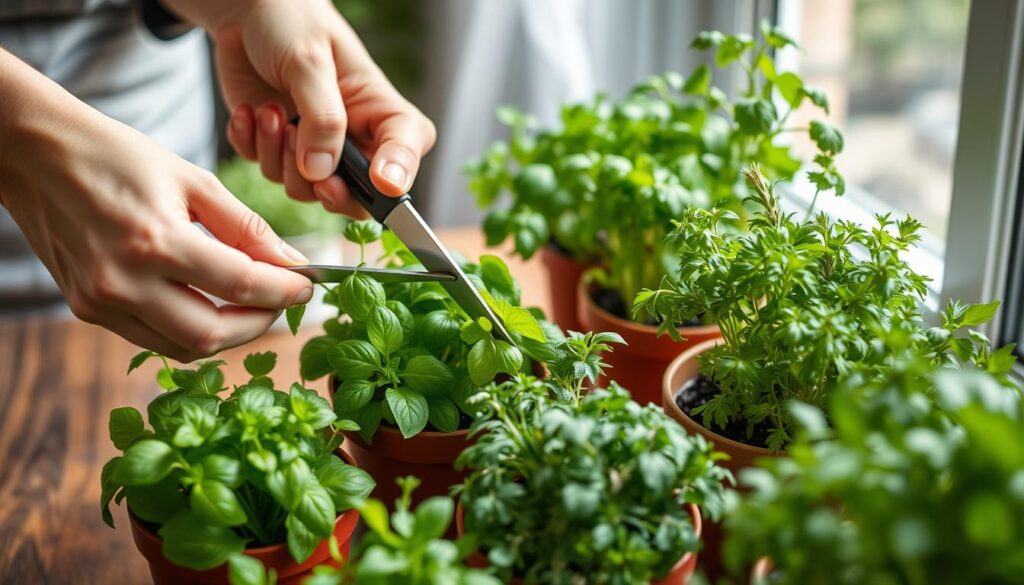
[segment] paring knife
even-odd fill
[[[494,337],[515,344],[510,335],[461,268],[413,206],[408,193],[399,197],[389,197],[379,192],[373,185],[370,178],[370,163],[350,138],[346,137],[339,165],[335,172],[346,184],[359,203],[379,222],[393,231],[424,267],[428,272],[445,273],[452,276],[452,280],[439,280],[440,284],[463,310],[472,318],[484,317],[492,323]],[[298,118],[292,122],[298,124]]]

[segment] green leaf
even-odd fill
[[[770,132],[777,118],[777,114],[774,105],[767,100],[756,98],[746,98],[735,104],[734,115],[741,133],[748,135],[766,134]]]
[[[354,319],[358,321],[366,321],[371,311],[375,307],[384,305],[386,299],[385,292],[382,285],[371,277],[358,272],[343,279],[336,289],[340,308]]]
[[[144,423],[141,415],[134,407],[121,407],[111,411],[108,425],[110,438],[116,448],[122,450],[126,449],[131,443],[145,435]]]
[[[153,439],[144,439],[135,442],[125,450],[124,455],[116,468],[114,482],[125,485],[150,485],[156,483],[165,477],[177,464],[177,456],[173,448],[165,442]]]
[[[473,344],[483,339],[490,337],[493,326],[488,319],[481,317],[477,319],[467,322],[461,327],[460,334],[463,341],[469,344]]]
[[[116,479],[116,469],[122,459],[121,457],[114,457],[105,464],[101,471],[101,515],[104,522],[113,529],[114,525],[113,518],[109,508],[110,504],[121,485]]]
[[[434,348],[443,347],[459,337],[461,328],[460,320],[446,309],[440,309],[426,313],[419,322],[418,338],[426,345]]]
[[[408,388],[426,396],[441,395],[450,393],[454,385],[454,376],[449,368],[435,357],[428,355],[418,355],[411,358],[406,365],[404,370],[400,376]]]
[[[266,352],[248,354],[244,359],[243,363],[245,369],[253,379],[267,376],[275,367],[277,359],[277,354],[273,352],[270,351]]]
[[[839,131],[833,127],[820,121],[812,121],[810,124],[809,133],[810,137],[816,144],[821,151],[833,154],[841,152],[844,145],[843,137]]]
[[[337,417],[327,400],[322,397],[314,390],[305,388],[294,382],[289,391],[289,402],[293,413],[297,419],[310,425],[313,429],[318,430],[325,428],[335,421]]]
[[[201,465],[204,478],[221,482],[229,487],[234,488],[241,484],[242,478],[241,464],[239,460],[217,453],[211,453],[201,460]]]
[[[131,511],[142,520],[157,524],[164,524],[172,517],[186,508],[187,500],[185,493],[181,489],[179,480],[171,475],[154,484],[145,486],[126,486],[124,492],[125,498]]]
[[[268,585],[267,571],[263,564],[258,559],[242,554],[236,553],[230,555],[228,559],[228,579],[229,585]]]
[[[335,373],[340,380],[351,379],[367,379],[376,373],[381,363],[380,355],[374,346],[367,341],[355,339],[339,342],[333,349],[328,351],[327,357]]]
[[[361,379],[351,379],[341,383],[334,395],[334,407],[336,413],[348,413],[353,412],[363,407],[370,402],[374,395],[376,387],[376,383],[372,381]]]
[[[830,108],[827,96],[822,90],[815,88],[804,86],[801,91],[812,103],[822,109],[826,114],[830,113]]]
[[[963,326],[967,327],[981,325],[987,323],[993,319],[1002,301],[997,300],[986,304],[976,304],[968,305],[963,317]]]
[[[539,342],[546,342],[546,337],[544,331],[535,317],[526,309],[514,306],[504,300],[495,298],[486,291],[480,291],[486,301],[509,331]]]
[[[522,366],[523,358],[521,352],[515,347],[501,340],[484,339],[473,345],[468,356],[468,368],[471,380],[476,386],[482,386],[491,382],[498,373],[502,372],[511,375],[517,374]]]
[[[299,361],[301,378],[305,380],[313,380],[321,378],[332,371],[332,367],[328,359],[328,354],[337,344],[339,340],[326,336],[313,337],[304,344],[300,352]]]
[[[692,95],[705,95],[709,91],[711,80],[711,73],[709,68],[705,65],[700,65],[694,71],[683,86],[683,92]]]
[[[428,397],[427,400],[429,408],[429,422],[441,432],[453,432],[458,430],[460,419],[459,410],[455,403],[449,398],[445,397]]]
[[[288,514],[285,521],[285,525],[287,532],[287,544],[289,552],[295,561],[301,563],[310,557],[323,539],[314,534],[306,525],[293,514]]]
[[[331,535],[336,517],[334,502],[327,490],[312,476],[306,483],[297,502],[297,506],[292,510],[292,514],[297,518],[314,534],[322,539],[327,538]]]
[[[367,322],[367,335],[374,347],[386,356],[398,349],[404,341],[404,334],[398,318],[391,310],[383,306],[372,307]]]
[[[700,31],[691,44],[691,48],[699,50],[705,50],[712,47],[716,47],[720,45],[726,40],[726,36],[722,33],[718,31]]]
[[[415,536],[423,541],[427,541],[442,538],[451,524],[455,507],[452,499],[448,497],[434,496],[425,500],[418,505],[414,513],[415,519]]]
[[[404,388],[388,388],[385,393],[388,405],[395,417],[396,422],[404,438],[408,438],[416,435],[424,429],[428,421],[429,407],[425,396],[410,389]]]
[[[207,570],[225,563],[232,553],[241,553],[245,548],[246,540],[236,535],[230,527],[213,525],[206,522],[193,512],[183,511],[172,518],[157,531],[163,542],[163,554],[167,559],[176,564],[196,570]]]
[[[645,485],[655,494],[663,494],[666,498],[675,487],[675,470],[670,460],[663,454],[656,452],[645,452],[640,454],[638,461],[639,468]]]
[[[790,71],[777,76],[775,80],[775,84],[780,93],[789,105],[794,108],[798,107],[806,94],[803,90],[803,82],[800,77]]]
[[[340,511],[349,509],[369,496],[376,484],[369,474],[359,468],[346,464],[338,458],[332,455],[314,470],[318,480],[330,496],[336,509]]]
[[[715,63],[720,68],[725,67],[739,59],[743,53],[753,46],[753,40],[747,35],[741,34],[726,36],[719,45],[715,53]]]
[[[129,374],[140,366],[151,357],[159,357],[158,353],[150,351],[144,351],[137,354],[131,359],[127,372]]]
[[[352,221],[346,226],[343,232],[345,239],[351,242],[364,245],[379,240],[382,233],[382,225],[373,219],[359,221]]]
[[[520,287],[511,274],[506,264],[499,257],[492,255],[482,255],[479,260],[482,279],[488,291],[495,296],[513,304],[518,304],[520,297]]]
[[[381,403],[377,402],[370,402],[361,408],[345,414],[360,426],[359,434],[362,439],[368,443],[372,444],[373,437],[380,424],[382,417]]]
[[[205,479],[199,483],[192,486],[189,498],[189,503],[192,510],[205,521],[215,525],[224,526],[237,526],[245,523],[247,519],[246,515],[232,490],[224,484],[218,481],[210,479]]]

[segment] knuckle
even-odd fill
[[[255,298],[258,282],[257,276],[253,265],[246,269],[235,281],[232,287],[231,294],[231,299],[226,299],[235,303],[245,305],[252,301]]]
[[[311,125],[316,132],[321,134],[338,135],[344,133],[347,124],[346,117],[341,111],[327,111],[314,114],[303,119],[304,124],[307,118],[311,120]]]
[[[81,292],[73,292],[66,295],[66,300],[71,311],[77,318],[88,323],[95,324],[100,324],[100,312],[97,306]]]
[[[215,193],[220,191],[221,187],[221,183],[214,173],[208,170],[200,168],[196,168],[195,185],[198,190],[208,193]]]
[[[186,352],[195,354],[196,358],[201,357],[206,357],[215,354],[222,348],[225,337],[223,331],[218,327],[214,326],[203,330],[199,333],[191,347],[186,348]]]
[[[129,299],[113,268],[107,265],[98,265],[89,272],[89,287],[88,298],[91,304],[105,306],[128,303]]]
[[[251,240],[257,240],[263,237],[267,233],[269,226],[267,222],[258,214],[251,210],[246,210],[243,214],[240,221],[239,232],[244,239]]]
[[[133,229],[124,245],[124,251],[128,260],[146,263],[165,262],[172,257],[167,248],[165,233],[159,222],[147,222],[146,224],[140,225]]]

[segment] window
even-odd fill
[[[801,44],[802,51],[788,50],[779,57],[786,66],[800,71],[807,83],[825,89],[831,102],[830,122],[842,130],[847,141],[838,163],[848,182],[847,194],[841,199],[819,198],[819,208],[838,215],[869,223],[875,213],[892,212],[897,215],[911,214],[929,228],[920,251],[912,260],[917,270],[933,278],[932,309],[937,305],[943,277],[943,260],[953,181],[953,166],[956,150],[962,73],[970,6],[969,0],[780,0],[778,7],[778,23]],[[808,194],[798,185],[794,194],[797,199]]]

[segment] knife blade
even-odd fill
[[[455,275],[445,272],[440,272],[384,268],[325,265],[311,265],[288,267],[288,269],[305,277],[316,283],[336,283],[357,272],[367,275],[382,283],[419,282],[432,282],[452,281],[456,279]]]

